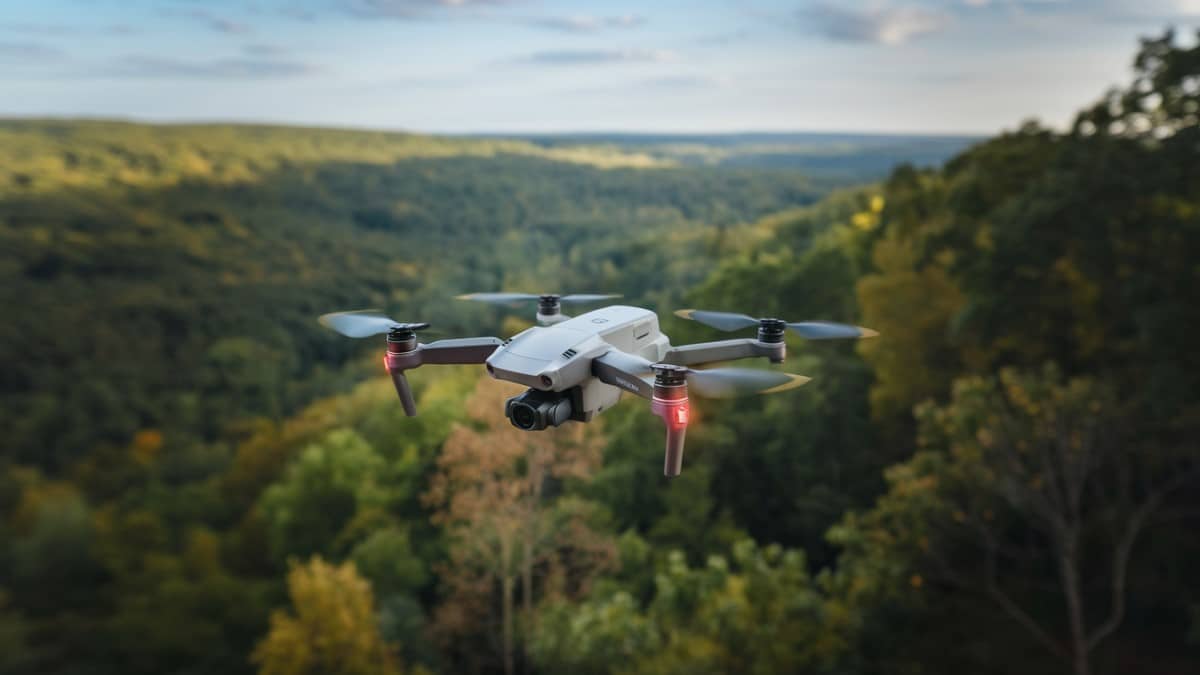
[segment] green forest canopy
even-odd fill
[[[1184,328],[1200,324],[1200,161],[1200,47],[1180,47],[1170,34],[1141,45],[1133,82],[1083,110],[1065,133],[1029,124],[966,149],[940,168],[899,167],[880,185],[836,191],[790,171],[673,167],[623,148],[559,150],[516,141],[460,140],[317,130],[9,121],[0,125],[0,293],[10,314],[0,328],[5,447],[0,463],[0,672],[106,673],[295,672],[846,672],[1187,673],[1200,658],[1197,510],[1200,354]],[[551,442],[512,431],[495,408],[507,393],[468,367],[414,372],[421,417],[403,418],[374,354],[321,332],[312,317],[332,309],[377,305],[460,332],[503,331],[504,313],[446,305],[462,290],[612,290],[665,311],[681,304],[864,323],[884,337],[855,345],[792,344],[788,368],[815,378],[795,394],[702,405],[680,479],[661,478],[661,423],[631,401]],[[663,326],[678,343],[712,334],[670,319]]]

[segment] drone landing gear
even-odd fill
[[[664,464],[664,475],[670,479],[681,473],[684,444],[690,416],[690,410],[686,377],[688,371],[686,367],[663,364],[659,364],[652,367],[655,377],[651,402],[651,412],[662,418],[666,426],[666,438]]]
[[[412,329],[398,327],[390,330],[387,336],[387,350],[384,361],[392,380],[406,415],[412,417],[416,415],[416,407],[410,386],[405,375],[405,370],[420,365],[419,352],[419,345],[415,333]]]

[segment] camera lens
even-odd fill
[[[537,421],[537,414],[535,410],[527,404],[519,402],[514,402],[511,411],[511,418],[516,427],[527,430],[533,429]]]

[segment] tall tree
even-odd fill
[[[438,630],[445,636],[462,636],[492,617],[497,587],[500,609],[501,659],[505,672],[511,675],[516,669],[516,616],[517,590],[526,616],[532,611],[537,593],[575,594],[614,557],[612,542],[592,528],[597,510],[589,502],[560,496],[561,481],[587,477],[597,466],[601,442],[595,431],[574,425],[534,433],[518,430],[496,414],[515,391],[509,386],[484,377],[467,403],[468,416],[476,426],[458,426],[446,440],[426,501],[437,510],[433,520],[445,528],[450,541],[449,562],[440,572],[450,595],[435,618]]]
[[[350,563],[334,566],[315,556],[307,563],[294,565],[288,576],[288,587],[293,611],[278,610],[271,615],[269,634],[257,645],[251,660],[258,664],[260,675],[306,675],[312,673],[327,673],[333,675],[398,675],[399,670],[390,648],[380,636],[371,588]]]
[[[850,516],[831,536],[850,549],[842,571],[850,578],[869,579],[885,588],[919,587],[928,582],[982,595],[1046,649],[1066,661],[1076,675],[1089,675],[1094,651],[1123,624],[1128,600],[1131,563],[1138,543],[1176,494],[1200,477],[1200,463],[1186,451],[1171,457],[1151,452],[1126,430],[1129,426],[1111,388],[1089,378],[1065,379],[1055,367],[1048,367],[1038,374],[1005,369],[998,378],[969,378],[957,381],[952,402],[944,406],[926,404],[919,411],[923,450],[910,461],[889,469],[890,490],[865,516]],[[1047,585],[1062,597],[1061,621],[1044,612]],[[1100,607],[1086,607],[1088,597],[1105,599]],[[1107,589],[1101,596],[1087,593],[1094,586]]]

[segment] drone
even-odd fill
[[[475,337],[419,342],[417,332],[431,327],[428,323],[402,323],[371,309],[321,315],[319,323],[347,337],[362,338],[385,334],[387,349],[384,360],[406,415],[416,416],[416,407],[405,372],[429,364],[483,364],[489,376],[529,387],[525,392],[506,401],[504,413],[514,427],[531,432],[559,426],[569,421],[586,422],[617,404],[625,392],[648,400],[652,413],[664,420],[666,431],[664,474],[672,478],[681,472],[685,437],[690,418],[689,397],[719,398],[778,393],[806,384],[809,377],[776,371],[727,367],[703,369],[697,367],[738,359],[763,358],[776,365],[786,359],[785,331],[789,330],[809,340],[874,337],[878,333],[862,327],[822,321],[789,322],[778,318],[755,318],[744,314],[690,309],[675,311],[675,315],[727,332],[757,328],[757,336],[673,346],[659,328],[658,316],[651,310],[625,305],[610,305],[572,317],[562,314],[562,305],[590,304],[621,297],[609,294],[472,293],[457,299],[504,305],[537,301],[537,324],[505,340],[494,337]]]

